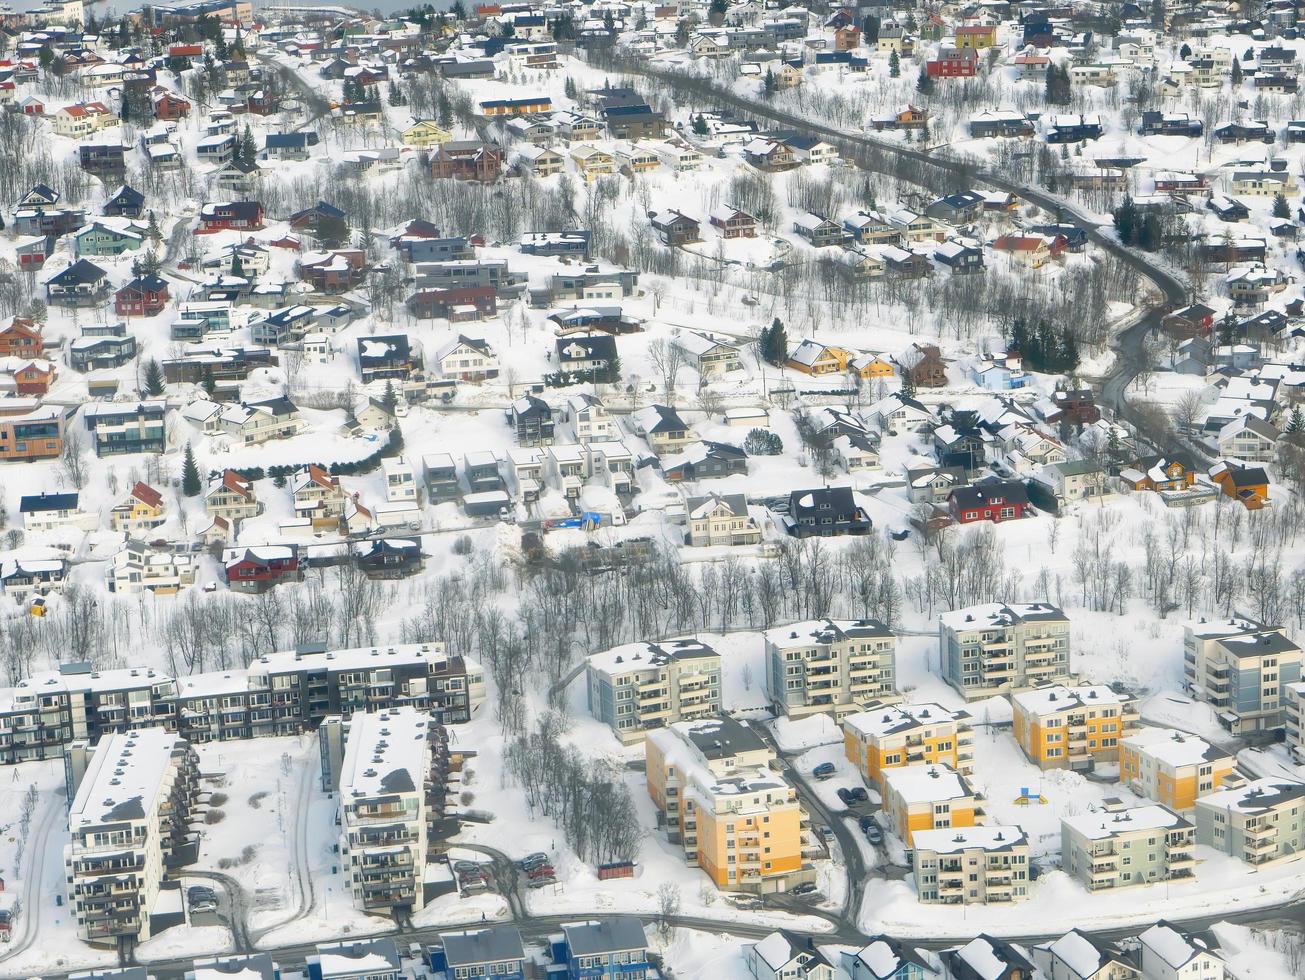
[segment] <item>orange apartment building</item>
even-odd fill
[[[62,418],[55,408],[42,407],[24,415],[0,417],[0,462],[19,461],[33,461],[59,458],[63,447],[63,433]]]
[[[1235,758],[1197,736],[1167,728],[1145,727],[1122,739],[1120,781],[1137,794],[1156,801],[1179,813],[1193,810],[1198,797],[1241,783],[1241,776],[1235,773]]]
[[[985,822],[982,800],[971,788],[966,778],[948,766],[923,764],[885,769],[883,776],[883,811],[887,814],[894,832],[909,846],[913,846],[916,831],[980,826]]]
[[[1133,698],[1102,685],[1071,688],[1054,683],[1012,696],[1014,736],[1027,757],[1042,769],[1070,768],[1076,770],[1091,770],[1096,763],[1119,763],[1121,740],[1133,730],[1138,718]]]
[[[771,766],[777,757],[755,732],[729,717],[677,723],[648,733],[645,744],[647,786],[671,841],[682,845],[687,863],[701,868],[719,888],[760,893],[784,892],[798,884],[815,880],[815,870],[803,855],[820,849],[812,841],[808,816],[799,803],[795,789]]]
[[[865,710],[848,715],[842,721],[845,755],[856,767],[866,782],[877,786],[882,794],[884,773],[887,769],[924,764],[943,764],[968,777],[973,771],[973,745],[970,715],[963,710],[951,711],[935,703],[897,704],[875,702],[866,706]]]

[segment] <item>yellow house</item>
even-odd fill
[[[852,353],[840,347],[825,345],[808,339],[803,341],[789,355],[786,367],[811,375],[819,375],[846,372]]]
[[[113,530],[131,533],[152,529],[163,523],[165,519],[162,495],[157,490],[142,482],[137,482],[125,499],[111,509],[111,526]]]
[[[430,147],[444,144],[452,139],[452,133],[444,129],[431,120],[418,120],[400,134],[401,141],[404,145],[416,147]]]
[[[687,863],[701,868],[720,889],[768,893],[783,892],[800,883],[815,881],[814,868],[803,860],[804,836],[809,834],[808,819],[792,786],[770,766],[776,757],[755,732],[729,717],[678,723],[650,732],[644,742],[648,793],[662,814],[671,842],[682,845]]]
[[[980,802],[964,777],[948,766],[940,764],[919,764],[886,769],[883,773],[883,807],[894,831],[908,846],[912,847],[915,831],[971,827],[983,824],[984,814]]]
[[[1234,775],[1235,758],[1197,736],[1166,728],[1145,727],[1122,740],[1120,781],[1136,793],[1154,800],[1175,811],[1182,812],[1194,809],[1197,797],[1224,789],[1225,781]]]
[[[956,47],[961,49],[972,48],[979,50],[995,46],[997,42],[997,29],[995,25],[962,25],[955,28]]]
[[[593,180],[602,175],[607,175],[615,172],[615,165],[613,156],[605,151],[588,144],[582,144],[571,149],[569,154],[579,170],[586,180]]]
[[[871,354],[865,354],[853,358],[849,363],[849,370],[856,373],[863,380],[890,379],[895,376],[894,366],[890,361],[879,355]]]
[[[1029,759],[1043,769],[1067,768],[1091,770],[1097,762],[1117,764],[1120,758],[1120,742],[1131,730],[1138,717],[1133,699],[1102,685],[1071,688],[1053,683],[1012,696],[1014,737]]]
[[[855,765],[865,780],[882,788],[886,770],[920,764],[945,765],[968,777],[973,772],[972,733],[969,723],[970,715],[962,710],[953,712],[935,703],[897,704],[874,702],[861,711],[846,716],[842,721],[846,758]]]

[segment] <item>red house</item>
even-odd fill
[[[139,316],[152,316],[164,311],[169,301],[169,291],[167,282],[160,277],[152,275],[136,277],[115,292],[115,311],[118,316],[126,317]]]
[[[497,315],[497,293],[493,287],[464,287],[418,292],[409,297],[406,303],[409,312],[417,319],[444,318],[454,322],[475,321]]]
[[[263,227],[264,209],[260,202],[245,201],[202,205],[199,218],[200,226],[197,230],[201,233],[210,233],[222,230],[258,230]]]
[[[275,545],[268,546],[233,549],[224,556],[224,569],[227,582],[232,590],[251,593],[265,592],[282,581],[300,581],[301,577],[297,545]]]
[[[8,356],[34,358],[41,355],[43,344],[42,336],[36,321],[22,317],[14,317],[10,325],[0,331],[0,356]]]
[[[971,485],[953,490],[949,499],[949,509],[954,520],[962,524],[984,521],[996,523],[1022,518],[1029,504],[1026,488],[1018,481],[1008,481],[995,478],[985,478]]]
[[[979,61],[978,51],[972,48],[961,49],[950,47],[939,48],[936,58],[926,62],[926,72],[929,77],[972,77],[977,74]]]
[[[164,91],[155,95],[153,102],[153,110],[156,118],[163,121],[175,121],[185,118],[189,113],[192,107],[189,101],[172,93]]]
[[[42,396],[47,393],[55,377],[55,369],[53,364],[47,361],[39,360],[33,360],[25,363],[16,370],[13,375],[15,382],[17,393],[21,395],[35,395]]]

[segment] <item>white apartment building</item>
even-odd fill
[[[155,914],[160,893],[167,881],[169,868],[193,859],[197,844],[188,826],[197,791],[198,758],[188,742],[158,726],[103,736],[91,751],[84,742],[71,745],[64,762],[71,800],[68,819],[69,841],[63,848],[69,903],[81,939],[95,946],[117,946],[120,941],[147,941],[165,924],[167,916]]]
[[[409,503],[416,502],[418,498],[417,485],[414,469],[404,456],[388,457],[382,460],[382,471],[385,478],[387,503]]]
[[[425,907],[424,881],[430,813],[427,799],[432,763],[432,738],[436,726],[428,713],[410,708],[395,708],[378,712],[356,712],[351,716],[339,781],[340,858],[342,871],[356,907],[364,911],[390,911],[399,906],[413,911]]]
[[[710,647],[693,638],[681,638],[652,643],[626,644],[589,657],[586,668],[589,710],[595,718],[609,725],[625,745],[641,741],[649,731],[681,721],[688,721],[718,715],[721,710],[721,657]]]
[[[1070,625],[1064,612],[1048,603],[1010,605],[993,603],[943,613],[939,619],[942,675],[968,700],[1006,694],[1049,683],[1070,682]]]
[[[1159,803],[1131,808],[1112,809],[1062,818],[1062,865],[1067,872],[1093,891],[1194,878],[1195,826]]]
[[[766,688],[775,714],[799,718],[819,712],[831,713],[836,720],[871,703],[898,700],[895,686],[896,635],[884,624],[876,620],[836,621],[827,619],[807,621],[766,630]]]
[[[915,832],[912,863],[918,898],[922,904],[984,904],[1022,901],[1028,897],[1029,877],[1029,845],[1024,831],[1018,825],[974,826],[954,829],[920,830]]]

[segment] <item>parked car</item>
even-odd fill
[[[554,877],[555,873],[552,865],[542,865],[527,871],[527,877],[532,880],[542,877]]]
[[[481,870],[482,868],[481,863],[465,860],[458,860],[453,862],[452,866],[454,871],[460,873]]]
[[[852,802],[859,803],[868,801],[868,794],[865,788],[861,787],[853,787],[848,789],[848,793]]]
[[[873,819],[869,816],[861,816],[858,822],[859,828],[863,833],[868,831],[874,824]]]
[[[865,836],[868,842],[873,845],[880,845],[884,842],[884,837],[880,828],[872,822],[864,831]]]
[[[850,807],[855,801],[853,796],[851,790],[845,787],[840,787],[837,791],[837,796],[844,805]]]
[[[529,870],[534,867],[549,863],[549,857],[546,853],[540,852],[534,852],[517,862],[517,867],[523,870]]]
[[[527,883],[527,888],[536,889],[556,884],[556,879],[550,875],[531,879]]]
[[[827,762],[816,766],[812,772],[813,776],[819,780],[825,780],[832,777],[836,773],[836,768],[833,763]]]
[[[820,835],[826,840],[832,840],[834,837],[833,829],[827,825],[821,825],[819,828]]]
[[[798,885],[790,890],[790,894],[797,896],[801,896],[813,894],[817,891],[817,887],[815,883],[807,882]]]

